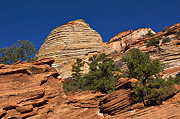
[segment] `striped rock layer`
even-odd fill
[[[55,64],[54,62],[53,67],[57,70],[61,77],[62,78],[66,78],[70,76],[71,74],[71,66],[75,60],[76,58],[87,59],[87,58],[90,54],[99,53],[106,50],[110,51],[110,50],[107,46],[103,44],[102,39],[99,33],[98,33],[94,30],[83,20],[74,20],[76,21],[71,21],[63,25],[52,30],[41,47],[37,54],[39,58],[49,57],[53,57],[55,60]]]
[[[152,29],[148,28],[140,28],[142,29],[138,29],[133,31],[134,30],[130,30],[123,32],[122,32],[118,34],[112,38],[111,39],[110,41],[105,44],[112,49],[113,49],[119,52],[124,52],[127,48],[128,47],[139,39],[147,35],[149,31],[153,34],[155,34],[155,33]]]

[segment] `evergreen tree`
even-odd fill
[[[134,91],[133,100],[139,102],[143,101],[145,103],[143,104],[149,105],[147,102],[151,102],[150,105],[158,104],[159,104],[167,97],[170,92],[174,92],[175,90],[174,85],[175,83],[171,80],[167,80],[167,81],[163,79],[158,76],[158,73],[163,70],[163,67],[161,63],[157,60],[151,60],[148,55],[142,52],[138,49],[131,49],[127,55],[123,57],[123,61],[126,63],[128,68],[127,73],[129,76],[129,78],[135,78],[139,80],[139,81],[132,85]],[[154,74],[155,78],[152,77]]]
[[[107,58],[107,54],[106,56],[103,52],[103,54],[98,55],[100,56],[94,55],[93,57],[89,58],[89,61],[92,63],[89,63],[90,69],[89,73],[84,77],[86,81],[86,85],[85,90],[95,90],[99,92],[106,93],[110,93],[114,91],[115,89],[115,84],[117,80],[117,79],[116,75],[115,77],[113,71],[118,70],[115,67],[114,62],[111,58]]]
[[[83,72],[82,67],[83,67],[85,62],[82,61],[82,59],[77,58],[76,61],[72,66],[72,75],[71,75],[72,77],[67,80],[64,84],[63,87],[65,92],[74,91],[80,92],[84,90],[84,80],[82,76],[82,70]]]
[[[130,78],[135,78],[139,80],[144,84],[142,85],[146,85],[147,79],[153,75],[157,74],[158,73],[163,70],[163,68],[161,64],[158,60],[151,60],[149,57],[149,55],[142,52],[138,49],[130,49],[128,55],[123,57],[123,61],[127,64],[128,69],[127,72]]]
[[[33,47],[35,47],[32,42],[29,42],[29,40],[23,41],[19,40],[18,43],[15,44],[10,47],[2,48],[0,50],[0,63],[3,64],[11,64],[16,62],[20,60],[24,61],[28,60],[26,61],[32,61],[37,59],[38,58],[34,57],[35,54],[37,49],[35,48]]]
[[[157,36],[157,38],[149,39],[149,42],[147,42],[147,47],[154,46],[156,46],[160,52],[162,50],[159,45],[160,42],[158,41],[162,39],[162,36]]]
[[[76,91],[80,92],[86,90],[93,90],[104,93],[109,93],[114,91],[115,89],[115,85],[116,81],[119,77],[118,76],[114,76],[114,71],[118,69],[116,67],[115,69],[114,61],[110,58],[108,58],[104,53],[99,55],[93,55],[93,57],[90,57],[89,60],[90,63],[88,63],[90,71],[89,71],[87,75],[86,73],[83,77],[81,71],[82,73],[81,66],[82,68],[84,64],[81,59],[77,59],[75,63],[72,65],[72,69],[73,73],[72,72],[72,77],[65,82],[64,84],[64,88],[65,92],[72,91]]]

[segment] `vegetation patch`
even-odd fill
[[[164,43],[170,42],[171,41],[169,37],[166,38],[165,37],[162,41],[162,45]]]
[[[119,80],[120,76],[117,74],[116,76],[114,72],[119,70],[116,68],[113,60],[103,53],[104,54],[97,55],[93,55],[93,57],[90,57],[89,60],[90,63],[88,63],[89,67],[89,73],[85,75],[82,75],[81,71],[82,73],[81,67],[85,66],[84,65],[84,61],[83,63],[82,59],[76,59],[76,61],[72,66],[72,77],[67,80],[64,84],[63,87],[65,92],[74,91],[80,92],[82,91],[89,90],[93,90],[104,93],[110,93],[114,91],[115,89],[115,85],[118,78]]]
[[[37,49],[35,47],[32,42],[29,42],[29,40],[23,41],[19,40],[18,43],[15,44],[10,47],[1,48],[0,51],[0,64],[12,64],[20,60],[30,62],[37,60],[37,57],[34,57],[35,54]]]
[[[134,92],[133,96],[132,94],[132,99],[136,102],[142,102],[146,105],[152,105],[161,104],[163,100],[164,100],[169,96],[175,94],[175,89],[174,85],[180,82],[179,79],[175,80],[172,80],[172,78],[170,78],[166,80],[161,78],[158,74],[159,72],[163,71],[163,64],[162,64],[157,60],[151,60],[148,54],[146,54],[142,52],[138,49],[131,49],[127,55],[123,57],[124,62],[126,63],[128,68],[127,73],[129,78],[135,78],[139,80],[139,81],[134,84],[132,84],[132,89]]]
[[[159,45],[160,41],[162,38],[162,36],[157,36],[157,38],[148,39],[150,40],[148,41],[146,46],[148,47],[153,46],[157,47],[160,52],[162,50]]]

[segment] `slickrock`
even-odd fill
[[[70,104],[76,107],[91,108],[95,108],[93,107],[97,108],[98,106],[98,100],[102,97],[106,95],[107,94],[103,94],[99,92],[93,91],[85,91],[80,93],[74,92],[69,92],[67,95],[69,99],[70,100],[66,103],[72,103]]]
[[[128,47],[135,42],[140,38],[144,37],[150,30],[152,34],[154,34],[156,33],[149,28],[140,28],[142,29],[138,29],[134,31],[130,30],[129,31],[125,31],[123,35],[123,32],[119,34],[118,35],[113,37],[110,41],[105,44],[112,49],[113,49],[119,52],[124,52],[127,48]]]
[[[93,91],[85,91],[80,93],[75,92],[71,92],[67,93],[67,100],[62,104],[55,108],[56,112],[52,117],[54,117],[51,119],[59,119],[60,116],[63,119],[103,119],[104,117],[104,116],[101,112],[100,114],[100,109],[98,107],[100,97],[101,98],[106,95],[99,92]]]
[[[37,54],[37,56],[40,58],[48,57],[52,57],[56,60],[52,66],[57,70],[61,77],[62,78],[66,78],[70,76],[71,72],[71,66],[77,57],[78,58],[79,58],[87,60],[88,55],[93,53],[97,53],[104,52],[109,53],[112,51],[104,44],[103,44],[101,36],[94,30],[90,28],[89,24],[85,23],[85,21],[83,20],[74,20],[76,21],[71,21],[63,25],[52,30],[41,47]]]
[[[179,119],[180,117],[180,112],[179,114],[180,108],[180,104],[178,103],[174,104],[170,104],[155,106],[148,107],[143,109],[133,110],[125,112],[115,116],[111,116],[104,118],[107,119]]]
[[[100,110],[102,113],[106,113],[110,115],[115,115],[125,112],[129,110],[131,110],[131,106],[132,106],[134,102],[133,101],[131,98],[132,91],[131,88],[131,84],[137,81],[136,79],[120,78],[117,83],[116,86],[116,91],[109,94],[101,99],[100,100],[99,106]],[[138,106],[133,106],[136,107]]]
[[[53,59],[51,58],[45,58],[37,61],[33,63],[30,63],[18,62],[12,65],[1,65],[0,72],[0,105],[0,118],[5,119],[22,119],[27,118],[38,119],[35,117],[39,117],[39,118],[48,116],[48,114],[51,110],[53,112],[52,108],[58,105],[61,101],[65,100],[63,90],[61,89],[62,85],[58,80],[57,78],[58,74],[56,70],[54,68],[50,67],[51,63],[53,63]]]
[[[100,109],[98,107],[99,101],[105,94],[100,93],[93,91],[86,91],[79,93],[69,93],[66,95],[63,90],[62,86],[63,79],[59,80],[57,71],[53,68],[49,66],[54,62],[53,58],[43,58],[31,63],[27,63],[20,61],[16,63],[11,65],[7,65],[1,64],[0,67],[0,108],[0,118],[3,119],[62,119],[103,119],[104,117],[102,113],[100,113]]]

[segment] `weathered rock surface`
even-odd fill
[[[94,53],[99,53],[104,51],[107,53],[111,51],[107,46],[103,44],[101,36],[94,30],[90,28],[89,24],[85,23],[85,21],[83,20],[74,20],[76,21],[71,21],[63,25],[52,30],[41,47],[37,54],[39,58],[49,57],[53,57],[55,60],[53,67],[57,69],[58,72],[62,78],[66,78],[70,76],[71,72],[71,66],[75,60],[76,58],[87,59],[88,55]]]
[[[152,34],[154,34],[156,33],[149,28],[140,28],[142,29],[134,30],[136,31],[131,30],[119,33],[119,34],[113,37],[110,41],[106,43],[107,46],[119,52],[124,52],[127,48],[127,47],[135,42],[140,38],[144,37],[150,30]]]
[[[106,95],[104,94],[93,91],[85,91],[81,93],[69,93],[66,95],[63,90],[62,85],[63,79],[59,80],[57,71],[53,68],[49,66],[54,62],[53,58],[43,58],[31,63],[25,63],[20,61],[12,65],[8,65],[0,64],[0,118],[3,119],[26,119],[24,118],[31,119],[86,119],[102,119],[105,117],[98,111],[100,111],[98,107],[99,102],[98,102],[100,98]]]
[[[169,27],[169,32],[165,31],[166,32],[162,32],[162,31],[155,34],[154,35],[153,37],[144,37],[136,40],[136,42],[132,43],[132,45],[127,47],[130,49],[133,48],[138,48],[144,52],[149,53],[152,60],[153,59],[157,59],[159,60],[166,65],[165,69],[167,70],[166,73],[168,73],[170,75],[174,76],[179,73],[180,61],[180,39],[178,38],[177,37],[177,32],[179,31],[180,27],[180,23],[178,23],[173,26]],[[157,47],[154,46],[150,47],[146,47],[146,43],[143,42],[146,41],[147,41],[152,38],[156,38],[158,35],[162,36],[162,39],[160,41],[160,47],[162,50],[163,51],[159,52]],[[164,38],[168,38],[172,41],[165,43],[162,44],[162,41]]]
[[[117,40],[120,38],[130,34],[130,33],[134,31],[132,30],[126,30],[128,31],[121,32],[116,35],[110,39],[110,42]]]
[[[57,79],[58,74],[57,71],[49,66],[54,60],[51,58],[44,58],[46,59],[41,59],[33,63],[25,63],[20,61],[12,65],[5,65],[1,64],[0,73],[0,117],[3,119],[22,119],[26,118],[41,119],[45,119],[48,117],[48,113],[53,111],[54,107],[58,105],[58,103],[64,99],[64,94],[62,89],[62,85]]]
[[[106,94],[99,93],[95,91],[85,91],[80,93],[74,92],[70,92],[67,94],[67,98],[65,103],[63,103],[56,108],[56,114],[52,117],[55,119],[59,119],[59,116],[62,119],[103,119],[104,117],[104,116],[101,112],[100,114],[100,109],[98,107],[100,97],[101,98]]]
[[[142,119],[147,117],[148,119],[155,118],[180,118],[179,112],[180,107],[179,103],[180,99],[180,94],[179,92],[174,96],[170,99],[164,102],[163,105],[158,106],[146,107],[141,103],[134,104],[134,103],[131,99],[131,84],[137,81],[136,79],[120,78],[116,84],[116,91],[108,95],[104,94],[94,91],[85,91],[80,93],[74,92],[64,93],[62,87],[62,81],[57,78],[58,74],[56,70],[50,66],[53,62],[53,58],[44,58],[32,63],[25,63],[20,61],[12,65],[8,65],[0,64],[0,69],[0,118],[5,119],[64,119],[113,119],[120,118],[124,119],[135,118]],[[176,88],[180,89],[180,87]]]
[[[98,100],[102,97],[106,95],[107,94],[103,94],[99,92],[93,91],[85,91],[80,93],[74,92],[69,92],[67,95],[69,99],[70,100],[66,103],[71,103],[72,105],[76,107],[89,108],[97,108],[99,103],[98,104]]]
[[[178,103],[174,104],[168,104],[156,106],[146,107],[148,108],[140,109],[136,110],[128,111],[124,113],[118,114],[120,115],[106,117],[106,119],[179,119],[180,117],[180,112],[179,114],[180,108],[180,104]]]
[[[131,84],[136,82],[137,81],[136,79],[120,78],[117,83],[116,86],[116,91],[110,94],[109,94],[101,99],[99,105],[101,106],[99,107],[101,112],[103,113],[107,113],[109,115],[116,115],[127,111],[132,109],[132,107],[130,106],[132,106],[134,102],[133,101],[131,98],[132,92],[131,88]],[[133,106],[136,107],[138,106]]]

